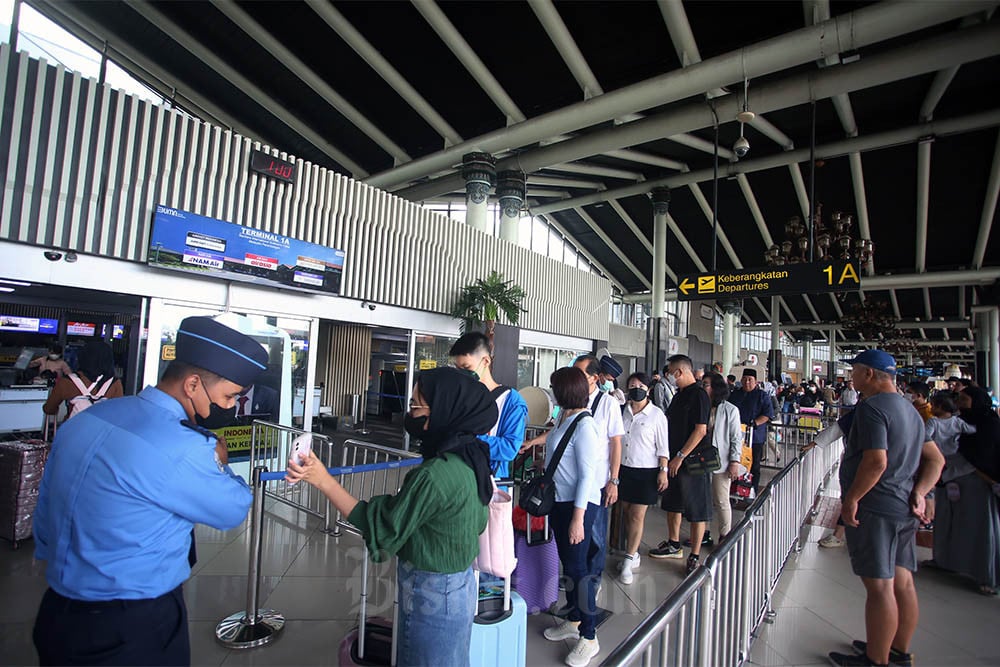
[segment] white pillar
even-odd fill
[[[519,242],[519,229],[521,210],[524,203],[526,192],[525,173],[515,170],[498,172],[497,179],[496,194],[501,213],[500,220],[500,239],[516,244]]]
[[[990,386],[995,396],[1000,389],[1000,310],[997,306],[992,306],[989,313],[990,327],[989,352],[989,372]]]
[[[654,188],[651,193],[653,209],[653,254],[651,314],[653,318],[664,318],[667,241],[667,219],[670,197],[670,189],[665,188]]]
[[[813,342],[811,337],[805,337],[803,340],[803,366],[804,364],[803,378],[807,381],[811,381],[813,377],[812,361],[813,357],[812,352],[812,344]]]
[[[724,374],[728,374],[739,358],[739,319],[740,309],[739,302],[733,301],[726,301],[719,304],[723,310],[722,362]]]
[[[835,351],[836,349],[836,329],[831,329],[828,334],[829,344],[829,356],[827,378],[827,382],[834,382],[836,379],[836,370],[837,356]]]
[[[495,158],[488,153],[474,152],[463,155],[463,162],[461,173],[465,181],[466,193],[466,222],[474,228],[484,232],[489,231],[488,216],[488,196],[496,181]]]

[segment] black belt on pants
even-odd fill
[[[181,586],[155,598],[129,599],[117,599],[101,601],[86,601],[69,598],[60,594],[53,589],[49,589],[52,597],[63,611],[74,612],[84,612],[123,609],[132,609],[156,603],[174,595],[182,595]]]

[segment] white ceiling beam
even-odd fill
[[[634,220],[616,200],[610,200],[609,203],[614,210],[625,223],[633,233],[647,249],[653,255],[653,246],[646,235],[641,231]],[[677,274],[669,265],[665,263],[666,273],[676,285],[678,281]]]
[[[596,190],[600,190],[605,189],[604,184],[600,182],[560,177],[532,174],[528,174],[526,177],[528,185],[545,186],[567,187]]]
[[[320,76],[300,59],[279,40],[231,0],[213,0],[214,5],[244,32],[264,48],[277,60],[309,86],[332,107],[376,144],[394,158],[397,164],[410,161],[410,157],[402,147],[397,144],[369,120],[366,116],[335,90]]]
[[[941,137],[1000,126],[1000,109],[993,110],[945,120],[941,120],[833,142],[816,147],[816,157],[827,160],[856,152],[873,151],[914,142],[925,136],[931,135]],[[641,194],[656,186],[675,188],[692,183],[707,182],[713,178],[712,167],[653,179],[639,185],[632,185],[612,188],[600,194],[577,198],[568,203],[567,207],[590,204],[610,197],[621,198]],[[794,151],[783,152],[773,155],[745,160],[720,166],[720,178],[783,167],[798,162],[807,162],[809,158],[809,148],[799,148]]]
[[[310,7],[398,94],[410,105],[412,109],[432,127],[445,140],[445,147],[460,143],[463,139],[458,133],[433,107],[345,17],[327,0],[306,0]]]
[[[680,230],[674,218],[668,212],[667,219],[668,228],[674,233],[677,240],[681,245],[694,263],[700,272],[707,272],[707,268],[693,248],[687,238]]]
[[[583,92],[584,100],[595,96],[602,95],[604,91],[568,29],[555,7],[550,0],[529,0],[529,4],[542,26]]]
[[[526,120],[525,116],[468,43],[436,3],[432,0],[412,0],[414,6],[494,103],[507,118],[508,125],[520,123]],[[491,149],[511,148],[510,145]],[[560,134],[563,132],[554,132],[550,135]],[[481,150],[492,150],[484,146]]]
[[[926,259],[929,207],[929,192],[931,161],[931,149],[932,143],[928,141],[921,141],[917,147],[917,200],[916,204],[917,214],[915,237],[916,247],[915,267],[918,274],[926,271]]]
[[[577,174],[599,176],[639,182],[645,178],[641,172],[637,172],[583,162],[572,162],[550,166],[547,170]]]
[[[574,210],[592,230],[641,282],[647,289],[651,290],[652,286],[645,276],[615,243],[607,235],[587,212],[582,208],[575,208]]]
[[[890,300],[894,315],[897,320],[901,320],[901,314],[898,302],[897,294],[895,289],[889,290]]]
[[[995,148],[992,164],[987,186],[973,257],[973,267],[979,270],[982,266],[998,203],[998,195],[1000,195],[1000,132],[998,132],[997,141]]]
[[[809,311],[814,321],[818,322],[822,320],[819,316],[813,305],[809,295],[804,293],[802,296]]]
[[[773,239],[767,227],[765,220],[750,186],[749,182],[745,174],[738,174],[737,181],[743,195],[759,230],[765,249],[770,248],[774,243]]]
[[[831,300],[838,317],[842,319],[844,315],[843,311],[837,298],[836,294],[830,292],[829,296]]]
[[[784,298],[780,296],[776,297],[777,298],[781,307],[783,308],[790,321],[794,324],[798,324],[798,321],[787,304]]]
[[[668,158],[639,151],[630,149],[617,149],[613,150],[605,151],[602,155],[623,160],[669,169],[685,172],[690,170],[686,163]]]
[[[701,138],[695,135],[687,133],[680,133],[666,137],[668,140],[708,154],[714,154],[715,150],[715,143]],[[731,149],[719,145],[719,157],[726,160],[731,160],[735,159],[735,155]]]
[[[368,175],[367,171],[359,164],[333,145],[328,140],[293,116],[279,103],[231,66],[219,57],[153,6],[148,3],[135,0],[126,0],[128,5],[147,20],[233,85],[260,103],[274,116],[280,120],[287,126],[351,172],[354,177],[362,178]]]
[[[710,228],[713,226],[713,212],[709,203],[697,183],[688,184],[688,188],[694,197],[700,208]],[[718,220],[717,232],[718,240],[728,255],[735,269],[742,269],[743,266],[724,230],[721,220]]]
[[[841,48],[859,48],[959,18],[976,11],[982,4],[961,0],[945,3],[880,3],[838,16],[828,22],[804,28],[706,60],[685,70],[676,70],[618,89],[600,97],[582,101],[536,117],[512,127],[498,129],[366,179],[367,184],[384,188],[419,178],[459,163],[463,154],[472,150],[481,150],[495,153],[536,142],[661,105],[671,103],[741,79],[745,75],[756,78],[814,61],[828,53],[831,35],[840,35]]]

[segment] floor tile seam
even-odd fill
[[[753,656],[753,650],[755,642],[762,642],[769,650],[774,652],[781,660],[780,665],[768,665],[768,667],[786,667],[794,664],[763,637],[758,636],[753,641],[750,647],[750,656]],[[746,664],[751,665],[757,665],[748,657]]]

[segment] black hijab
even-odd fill
[[[488,445],[476,437],[487,433],[496,424],[499,414],[495,401],[486,388],[475,376],[465,371],[449,367],[422,371],[417,380],[417,384],[430,409],[427,429],[421,437],[421,453],[426,460],[444,453],[454,454],[463,460],[475,473],[478,495],[484,505],[489,503],[493,495],[493,486],[491,479],[490,458]]]
[[[962,435],[959,440],[959,451],[972,465],[995,481],[1000,481],[1000,417],[992,407],[992,401],[988,393],[980,387],[970,386],[961,391],[971,398],[972,404],[969,409],[961,411],[961,418],[977,428],[977,432],[973,434]]]

